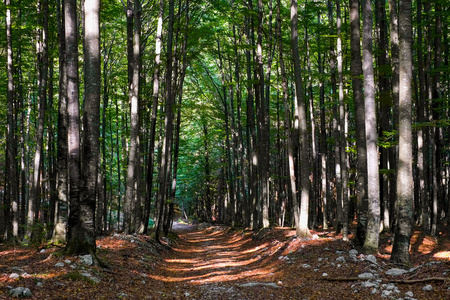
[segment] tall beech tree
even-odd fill
[[[413,163],[412,136],[412,84],[413,80],[412,69],[412,0],[399,0],[399,86],[399,152],[397,172],[397,190],[396,217],[395,236],[391,259],[392,261],[406,265],[410,263],[409,256],[409,250],[413,219],[414,190],[412,161]]]
[[[363,34],[362,38],[363,52],[363,57],[364,92],[365,114],[366,140],[367,154],[368,194],[367,228],[364,244],[365,252],[378,252],[379,229],[380,217],[380,201],[378,153],[377,142],[378,138],[377,127],[375,93],[374,70],[373,71],[372,27],[373,23],[372,18],[372,9],[370,0],[365,0],[362,2],[363,24]]]
[[[297,109],[300,136],[300,149],[299,156],[300,168],[299,172],[300,178],[300,186],[299,190],[300,194],[300,208],[298,204],[298,200],[294,200],[294,216],[299,214],[295,221],[297,235],[303,237],[307,237],[311,235],[308,228],[309,197],[310,187],[310,179],[309,160],[307,148],[307,135],[306,112],[301,69],[298,45],[298,9],[297,0],[291,0],[291,41],[294,64],[295,91],[298,104]]]

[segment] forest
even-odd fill
[[[251,230],[280,227],[295,228],[296,237],[313,238],[312,230],[329,230],[360,247],[365,254],[378,254],[383,232],[391,234],[393,243],[391,261],[409,266],[411,239],[416,228],[433,237],[447,236],[450,223],[449,89],[450,85],[449,45],[450,4],[441,0],[290,0],[126,0],[56,0],[6,0],[1,6],[2,19],[1,52],[0,137],[0,241],[39,248],[44,244],[60,245],[67,254],[93,254],[97,265],[105,263],[96,257],[98,240],[115,233],[146,235],[160,245],[170,237],[174,221],[216,224]]]

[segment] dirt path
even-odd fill
[[[175,285],[185,290],[184,296],[200,299],[259,299],[263,295],[269,297],[277,295],[283,283],[279,280],[283,277],[282,272],[284,265],[274,258],[266,259],[268,247],[268,243],[253,245],[250,233],[246,234],[241,232],[235,233],[229,233],[228,228],[216,226],[189,230],[185,228],[179,232],[180,238],[169,258],[165,259],[155,270],[158,275],[151,275],[153,279]]]

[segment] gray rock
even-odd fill
[[[117,297],[120,298],[124,298],[128,297],[128,294],[121,292],[117,294]]]
[[[349,256],[355,256],[355,258],[358,254],[358,251],[355,249],[351,249],[349,252]]]
[[[71,260],[67,259],[64,261],[65,263],[70,265],[71,264]]]
[[[93,259],[91,255],[89,254],[81,256],[80,257],[80,261],[82,264],[89,265],[93,265]]]
[[[366,272],[366,273],[359,274],[358,277],[360,279],[373,279],[374,277],[375,276],[371,273]]]
[[[371,294],[375,294],[379,291],[375,288],[373,290],[372,288]]]
[[[367,288],[377,287],[380,285],[377,283],[369,281],[366,281],[361,284],[362,287]]]
[[[383,290],[381,294],[381,297],[385,298],[391,296],[393,292],[394,291],[387,290]]]
[[[408,273],[408,271],[403,269],[395,268],[393,268],[389,270],[386,273],[386,275],[393,276],[397,276],[402,275],[406,273]]]
[[[65,263],[64,265],[64,262],[59,262],[55,264],[54,267],[59,267],[57,268],[64,267]]]
[[[31,289],[22,287],[18,287],[16,288],[12,288],[9,292],[10,296],[14,298],[21,298],[32,297]]]
[[[413,297],[414,295],[412,291],[409,291],[404,294],[409,297]]]
[[[43,287],[43,283],[41,282],[37,282],[36,285],[38,287]]]
[[[41,251],[40,249],[40,253],[46,253],[46,249],[42,249]]]
[[[329,275],[326,273],[324,273],[323,272],[322,277],[327,277]]]
[[[345,263],[345,258],[343,256],[339,256],[341,257],[336,258],[336,261],[340,262]]]
[[[305,268],[310,268],[311,266],[307,264],[303,264],[302,267]]]
[[[367,257],[365,259],[371,263],[373,264],[377,264],[377,261],[375,256],[373,255],[367,255]]]
[[[248,282],[250,283],[241,284],[240,287],[248,287],[261,286],[274,287],[278,288],[281,286],[279,286],[275,283],[259,282]]]
[[[10,279],[19,279],[20,275],[17,273],[11,273],[9,276]]]
[[[427,292],[433,291],[433,287],[429,284],[425,286],[421,289],[424,291],[429,291]]]
[[[345,254],[345,251],[337,250],[336,253],[337,255],[341,255]]]

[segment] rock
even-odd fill
[[[9,293],[11,297],[15,298],[19,298],[32,297],[31,289],[22,287],[16,287],[18,288],[14,288],[10,289]]]
[[[427,292],[433,291],[433,287],[429,284],[425,286],[421,289],[424,291],[428,291]]]
[[[373,279],[374,277],[375,276],[371,273],[366,272],[366,273],[359,274],[358,277],[360,279]]]
[[[302,267],[305,268],[310,268],[311,266],[307,264],[303,264]]]
[[[89,254],[81,256],[80,257],[80,261],[82,264],[89,265],[93,265],[93,259],[91,255]]]
[[[71,260],[67,259],[64,261],[65,263],[70,265],[71,264]]]
[[[337,250],[336,253],[337,255],[341,255],[345,254],[345,251]]]
[[[336,258],[336,261],[340,262],[345,263],[345,258],[343,256],[339,256],[341,257]]]
[[[59,267],[57,268],[61,267],[64,267],[65,263],[64,265],[64,262],[59,262],[55,264],[54,267]]]
[[[373,290],[372,288],[371,294],[375,294],[379,291],[375,288]]]
[[[367,255],[367,257],[365,259],[371,263],[373,264],[377,264],[377,261],[375,256],[373,255]]]
[[[358,254],[358,251],[355,249],[351,249],[349,252],[349,256],[355,256],[355,258]]]
[[[326,273],[324,273],[323,272],[322,277],[327,277],[329,275]]]
[[[20,275],[17,273],[11,273],[9,276],[10,279],[19,279]]]
[[[315,234],[310,238],[313,240],[318,240],[319,238],[320,237],[316,234]]]
[[[413,297],[414,295],[412,291],[409,291],[404,294],[409,297]]]
[[[282,281],[278,281],[277,283],[278,285],[282,285]]]
[[[365,288],[367,288],[378,287],[378,283],[373,282],[369,281],[366,281],[362,283],[361,286]]]
[[[190,295],[190,293],[186,291],[185,290],[184,295],[185,297],[189,297]]]
[[[37,282],[36,285],[38,287],[43,287],[43,283],[41,282]]]
[[[402,275],[406,273],[408,273],[408,271],[403,269],[395,268],[393,268],[389,270],[386,273],[386,275],[393,276],[397,276]]]
[[[128,294],[121,292],[117,294],[117,297],[120,298],[124,298],[128,297]]]
[[[40,253],[46,253],[46,249],[42,249],[41,251],[40,249]]]
[[[259,282],[248,282],[250,283],[241,284],[240,287],[248,287],[261,286],[274,287],[279,288],[279,286],[275,283]]]
[[[323,259],[324,258],[318,258],[318,260],[320,263]]]
[[[383,290],[381,294],[381,297],[385,298],[391,296],[391,295],[393,292],[394,291],[387,290]]]

